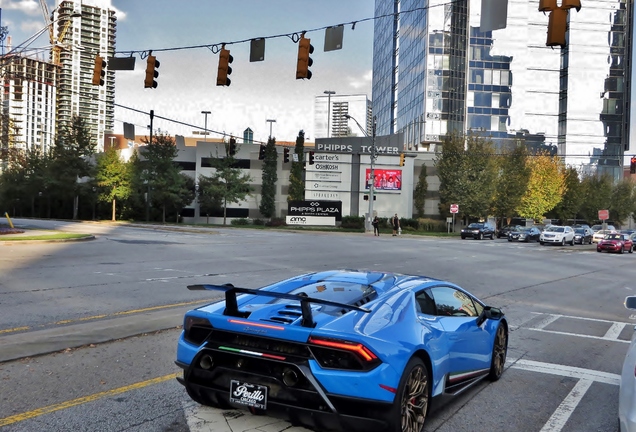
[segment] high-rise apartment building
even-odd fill
[[[99,55],[105,58],[114,56],[115,49],[116,21],[115,11],[108,8],[109,1],[104,0],[58,0],[53,16],[55,40],[60,39],[61,49],[59,55],[59,70],[57,106],[57,129],[69,124],[74,116],[80,116],[85,119],[97,143],[97,150],[103,150],[104,132],[114,128],[114,107],[115,89],[114,72],[106,69],[105,84],[100,86],[92,85],[92,78],[95,56]],[[64,18],[78,13],[82,15],[78,17],[70,18],[70,26]]]
[[[2,71],[0,83],[2,82],[0,126],[2,137],[0,148],[11,146],[27,150],[34,147],[46,152],[53,144],[55,129],[55,109],[56,89],[55,85],[57,68],[53,64],[39,59],[26,57],[19,54],[7,54],[0,59]]]
[[[473,131],[491,137],[499,147],[524,139],[530,146],[556,150],[569,165],[578,167],[582,173],[607,173],[618,179],[622,174],[623,159],[629,147],[630,84],[632,61],[633,3],[620,0],[603,0],[584,2],[579,12],[572,9],[569,14],[569,28],[566,48],[545,47],[548,15],[538,11],[538,1],[509,0],[506,28],[492,31],[482,31],[480,27],[481,0],[448,1],[444,0],[375,0],[375,16],[386,16],[375,20],[372,97],[379,135],[403,132],[409,149],[428,150],[448,133]]]
[[[343,137],[348,136],[364,136],[365,132],[369,137],[372,133],[372,105],[366,95],[347,95],[331,94],[326,96],[320,95],[315,98],[314,113],[314,132],[315,138]],[[360,129],[354,122],[359,121],[361,127],[364,129],[364,133]],[[347,116],[351,116],[354,120],[348,118]]]

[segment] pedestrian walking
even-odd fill
[[[400,222],[397,213],[396,213],[392,219],[391,222],[392,222],[393,232],[393,236],[397,236],[399,231],[401,231]]]
[[[376,215],[372,221],[372,225],[374,229],[374,236],[378,236],[380,235],[379,228],[379,220],[377,216]]]

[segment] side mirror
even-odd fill
[[[499,320],[503,317],[503,313],[500,309],[493,307],[489,306],[485,306],[477,320],[477,325],[480,326],[488,319]],[[633,298],[636,299],[636,297]]]
[[[636,296],[629,296],[625,298],[624,305],[627,309],[632,309],[636,310]]]

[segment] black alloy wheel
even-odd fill
[[[484,236],[483,237],[483,233],[480,232],[479,235],[479,240],[483,240]]]
[[[497,329],[494,342],[493,349],[490,371],[488,377],[489,380],[496,381],[500,378],[504,370],[507,353],[507,349],[508,337],[506,328],[504,324],[500,323]]]
[[[561,246],[565,246],[566,242],[565,241],[565,237],[563,237],[561,242]]]
[[[619,252],[620,254],[624,254],[624,246],[621,246],[621,248]]]

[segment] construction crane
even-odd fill
[[[67,49],[69,48],[62,43],[71,23],[71,18],[75,16],[75,14],[66,17],[66,20],[56,40],[54,33],[53,26],[54,22],[53,17],[50,13],[45,0],[39,0],[45,23],[48,27],[52,56],[52,63],[56,65],[60,65],[60,53],[62,49]]]

